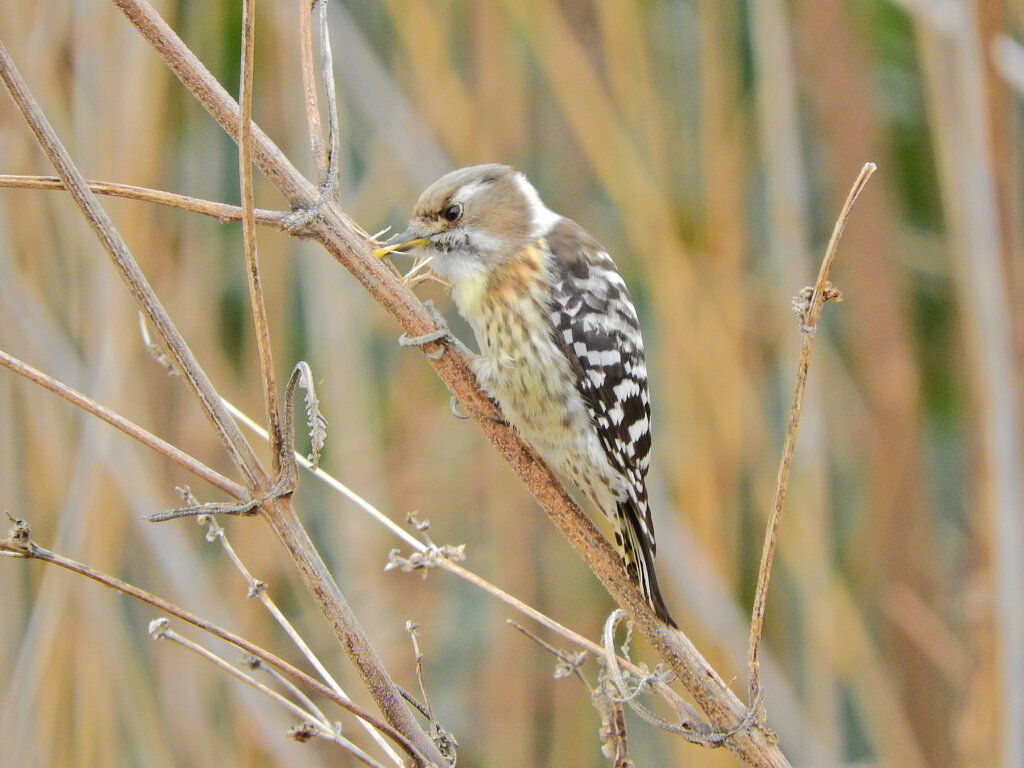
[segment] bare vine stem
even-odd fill
[[[875,163],[865,163],[852,187],[835,225],[812,292],[803,306],[799,308],[801,327],[801,347],[798,360],[795,386],[784,438],[783,450],[777,477],[777,482],[766,532],[753,607],[748,652],[749,682],[749,701],[760,710],[758,714],[761,720],[764,716],[764,698],[761,685],[759,655],[769,583],[792,462],[808,377],[810,358],[815,341],[817,324],[826,298],[836,298],[827,294],[830,288],[829,274],[836,255],[838,244],[854,204],[876,168]]]

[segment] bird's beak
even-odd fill
[[[384,257],[394,252],[405,252],[416,248],[423,247],[429,244],[428,238],[414,236],[412,232],[407,231],[397,237],[398,242],[385,246],[374,251],[374,255],[379,259]]]

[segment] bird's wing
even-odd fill
[[[652,557],[655,550],[653,526],[648,504],[645,478],[649,467],[650,440],[650,409],[646,366],[638,318],[624,282],[607,252],[575,222],[562,218],[545,238],[553,256],[552,293],[552,324],[556,342],[566,356],[576,376],[577,388],[589,409],[601,443],[612,467],[626,478],[642,544],[649,546]]]

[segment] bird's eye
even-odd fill
[[[441,214],[444,219],[449,222],[454,222],[461,218],[463,211],[463,206],[460,202],[446,206],[442,211]]]

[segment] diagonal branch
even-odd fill
[[[77,407],[109,424],[124,433],[161,454],[176,464],[240,501],[248,496],[246,489],[207,466],[182,450],[147,431],[138,425],[63,383],[30,366],[0,349],[0,365],[58,395]]]
[[[4,47],[0,43],[0,76],[64,184],[115,263],[140,309],[163,339],[178,369],[199,400],[204,412],[213,423],[233,460],[246,477],[249,490],[258,500],[258,511],[269,523],[290,555],[308,591],[313,596],[380,709],[391,725],[405,736],[430,763],[440,765],[444,763],[434,744],[419,726],[402,700],[400,691],[391,679],[362,630],[355,616],[295,513],[289,497],[266,498],[269,479],[208,379],[152,290],[105,211],[101,207],[35,102]]]
[[[178,606],[137,587],[71,559],[38,546],[31,538],[28,524],[21,520],[14,520],[7,539],[0,539],[0,555],[33,559],[52,564],[76,574],[83,576],[149,605],[164,613],[174,616],[222,640],[259,659],[304,687],[332,701],[340,707],[369,723],[386,735],[411,756],[422,761],[414,745],[400,733],[353,703],[346,697],[339,694],[285,661],[249,641]]]
[[[0,76],[41,147],[121,275],[139,308],[161,336],[177,368],[200,402],[204,412],[214,425],[227,451],[247,480],[251,489],[261,488],[266,482],[266,477],[248,443],[228,413],[215,389],[168,315],[109,218],[88,186],[33,98],[4,46],[0,42]]]

